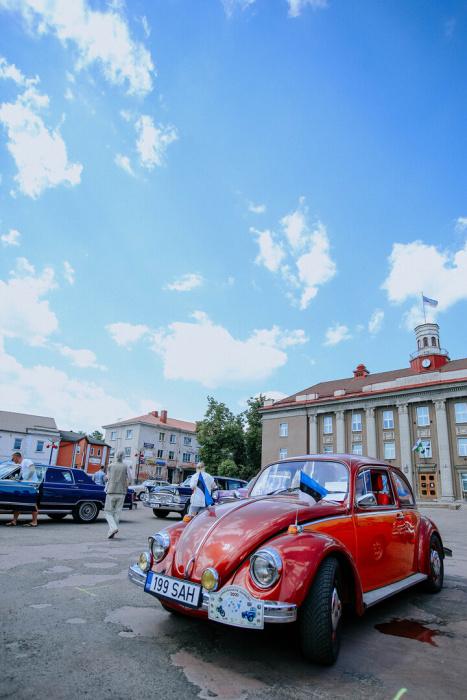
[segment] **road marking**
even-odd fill
[[[86,593],[92,596],[97,597],[97,594],[91,592],[87,589],[78,587],[74,587],[78,590]],[[103,586],[96,586],[92,588],[105,588],[110,586],[105,585]]]
[[[400,700],[403,694],[407,692],[407,689],[403,688],[397,693],[394,699],[395,700]]]

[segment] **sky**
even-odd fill
[[[59,429],[89,431],[154,410],[167,410],[169,417],[190,421],[203,419],[209,395],[239,414],[252,396],[279,399],[322,381],[349,377],[360,362],[372,373],[409,367],[409,354],[416,351],[414,327],[425,320],[421,294],[438,301],[437,308],[425,307],[427,320],[439,323],[441,343],[453,359],[466,357],[467,267],[467,1],[265,0],[0,0],[0,409],[54,417]]]

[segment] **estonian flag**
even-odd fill
[[[423,295],[423,304],[427,305],[431,307],[436,308],[438,305],[438,301],[436,300],[431,299]]]
[[[300,471],[300,485],[299,498],[306,501],[311,504],[316,503],[327,495],[328,491],[317,482],[302,471]]]
[[[206,506],[213,505],[214,501],[205,483],[201,471],[198,476],[197,486],[202,492],[205,500]]]

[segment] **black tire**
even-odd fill
[[[331,665],[336,661],[339,653],[341,639],[342,617],[342,581],[340,567],[336,558],[330,556],[323,561],[318,570],[311,587],[300,610],[300,632],[302,651],[307,660],[323,665]]]
[[[54,514],[47,514],[48,517],[55,521],[59,521],[66,517],[67,514],[65,513],[58,513]]]
[[[99,512],[99,508],[95,502],[89,501],[91,502],[84,502],[77,505],[72,512],[73,519],[79,523],[89,523],[93,522],[97,519]]]
[[[156,517],[164,518],[168,516],[169,512],[169,511],[160,510],[158,509],[153,509],[153,512]]]
[[[426,591],[433,593],[439,593],[443,587],[444,575],[444,554],[439,537],[435,534],[432,534],[430,541],[429,559],[430,569],[430,573],[425,583]]]

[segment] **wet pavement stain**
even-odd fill
[[[384,634],[411,639],[438,647],[435,641],[433,641],[433,637],[440,636],[445,636],[443,632],[436,631],[429,628],[419,622],[414,620],[393,618],[390,622],[378,624],[374,628]]]

